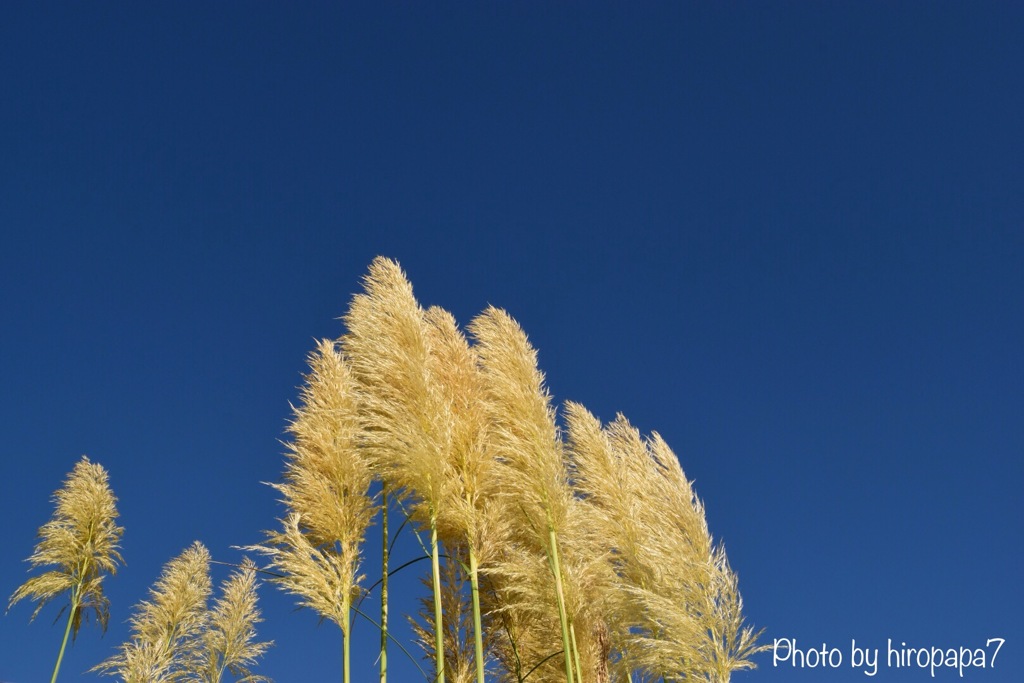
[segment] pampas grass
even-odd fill
[[[352,618],[363,598],[381,584],[380,682],[387,676],[389,554],[405,523],[412,521],[423,557],[401,563],[396,572],[429,557],[429,593],[412,630],[434,665],[433,677],[420,669],[428,683],[524,683],[727,682],[734,671],[751,667],[758,634],[745,624],[736,574],[708,529],[704,508],[673,452],[657,434],[646,439],[621,416],[605,425],[578,403],[566,403],[561,421],[526,333],[507,312],[490,306],[470,323],[466,337],[449,311],[421,306],[398,263],[378,257],[344,318],[348,331],[338,339],[317,342],[290,426],[283,480],[274,485],[286,509],[278,529],[266,532],[264,544],[247,547],[269,560],[263,569],[246,560],[224,584],[211,609],[210,554],[198,542],[170,562],[131,620],[132,639],[95,669],[133,683],[220,682],[229,675],[248,683],[265,680],[250,670],[271,644],[257,641],[256,573],[260,573],[341,629],[343,681],[350,683]],[[83,607],[91,607],[106,622],[99,570],[113,572],[120,532],[104,472],[84,459],[57,496],[58,514],[42,531],[32,565],[57,564],[62,569],[25,582],[10,602],[33,596],[42,604],[70,589],[73,602],[67,632],[77,631]],[[381,580],[364,589],[361,546],[379,508],[383,517]],[[387,523],[390,506],[405,517],[392,539]],[[73,550],[85,546],[103,557],[79,561]],[[83,529],[99,539],[76,540]],[[429,546],[418,534],[429,531]]]
[[[257,643],[255,626],[262,621],[257,604],[257,566],[246,557],[238,569],[221,586],[221,592],[209,614],[208,627],[204,635],[204,646],[201,670],[202,683],[221,683],[226,673],[232,674],[238,683],[257,683],[270,680],[253,674],[250,669],[273,643],[268,641]]]
[[[424,311],[414,297],[411,285],[396,262],[377,258],[364,282],[365,293],[355,297],[345,318],[349,331],[342,341],[352,360],[359,391],[366,449],[378,467],[386,485],[410,501],[413,519],[431,535],[434,646],[438,681],[444,681],[445,623],[439,542],[449,549],[464,548],[472,607],[474,670],[478,683],[484,682],[485,662],[479,594],[479,566],[493,555],[500,524],[495,509],[485,506],[495,488],[494,460],[486,451],[483,379],[476,355],[449,312],[436,307]]]
[[[110,675],[117,675],[126,683],[160,683],[184,680],[200,669],[202,636],[207,626],[206,602],[212,590],[209,574],[209,553],[201,543],[196,542],[164,566],[160,576],[150,591],[150,599],[140,603],[130,621],[132,639],[121,646],[119,653],[97,666],[95,670]]]
[[[119,551],[119,543],[124,530],[115,523],[118,514],[106,471],[102,466],[83,456],[66,479],[63,487],[54,493],[53,498],[56,507],[53,517],[38,530],[39,541],[33,553],[27,560],[33,568],[52,566],[57,567],[29,579],[16,590],[9,600],[8,609],[25,597],[38,602],[31,619],[36,617],[45,604],[65,594],[69,594],[68,617],[64,635],[51,680],[56,681],[69,636],[76,636],[84,617],[92,611],[104,631],[108,620],[109,602],[103,593],[102,582],[106,573],[115,574],[119,563],[124,563]]]
[[[732,671],[750,666],[756,636],[744,625],[735,575],[708,531],[703,509],[675,456],[657,435],[645,441],[622,417],[606,427],[575,403],[566,405],[567,440],[563,438],[553,404],[525,331],[505,312],[491,306],[469,324],[470,342],[447,310],[421,307],[398,263],[378,257],[373,263],[344,320],[349,331],[337,342],[350,370],[358,424],[357,449],[383,487],[430,537],[432,599],[417,634],[424,645],[432,634],[436,681],[466,679],[471,654],[476,683],[485,683],[487,657],[493,657],[500,681],[600,683],[640,676],[645,679],[726,681]]]
[[[170,561],[131,619],[131,639],[93,670],[133,683],[221,683],[227,676],[244,683],[266,681],[250,670],[271,644],[256,640],[258,572],[341,629],[342,681],[352,681],[351,642],[353,613],[373,622],[358,605],[379,583],[381,590],[380,682],[386,683],[390,575],[429,557],[432,566],[413,633],[433,663],[433,676],[420,669],[427,683],[551,683],[728,682],[733,672],[752,667],[759,634],[745,624],[737,576],[709,531],[704,508],[671,448],[656,434],[645,438],[621,415],[606,425],[579,404],[567,403],[560,418],[527,334],[506,311],[489,306],[462,331],[452,314],[440,307],[422,308],[398,263],[377,257],[344,318],[348,331],[337,340],[320,340],[308,357],[309,369],[290,425],[283,481],[273,485],[286,509],[278,529],[266,532],[264,543],[247,547],[268,559],[263,569],[246,559],[223,584],[211,608],[210,553],[198,542]],[[46,602],[70,593],[70,613],[51,683],[55,682],[66,644],[90,610],[105,627],[108,616],[100,582],[121,561],[115,504],[104,469],[83,457],[55,496],[55,517],[41,528],[31,566],[57,566],[17,588],[7,609],[26,597],[39,601],[33,619]],[[378,509],[382,516],[381,579],[364,589],[362,546]],[[423,555],[390,569],[391,548],[409,521]],[[405,517],[392,536],[387,520],[391,510]]]
[[[566,413],[575,487],[584,499],[589,525],[604,539],[608,567],[601,600],[614,625],[610,635],[621,675],[635,670],[652,679],[727,682],[732,671],[753,667],[750,656],[757,652],[754,631],[743,625],[742,604],[735,575],[726,561],[724,548],[713,544],[702,505],[685,476],[674,453],[657,434],[645,441],[622,415],[605,427],[580,404],[568,403]]]
[[[521,631],[535,631],[547,621],[544,616],[549,606],[557,611],[563,653],[565,681],[572,683],[581,672],[573,619],[576,611],[569,604],[582,605],[579,582],[568,582],[569,574],[563,569],[561,545],[574,533],[574,496],[569,487],[564,466],[562,448],[549,395],[533,349],[521,327],[505,312],[491,306],[473,321],[469,328],[479,348],[480,366],[485,382],[485,399],[492,449],[501,466],[499,472],[505,513],[518,521],[517,529],[506,545],[507,551],[494,570],[494,582],[500,586],[509,613],[522,612],[516,618],[527,622]],[[518,643],[517,657],[529,663],[547,656],[545,652],[527,650],[525,641]],[[542,557],[546,559],[550,581],[543,580]]]
[[[350,332],[342,341],[351,358],[359,396],[364,449],[392,488],[410,502],[413,519],[429,531],[433,583],[434,624],[441,624],[443,616],[441,595],[438,522],[444,499],[442,489],[448,477],[446,457],[451,424],[436,418],[443,413],[440,396],[435,386],[424,312],[415,299],[410,284],[395,262],[378,258],[372,264],[364,282],[365,293],[354,297],[345,320]],[[436,683],[445,683],[442,629],[435,628]]]
[[[350,682],[351,605],[359,593],[360,547],[375,510],[368,492],[373,477],[370,465],[358,443],[360,433],[352,376],[348,364],[331,341],[323,340],[309,358],[310,372],[302,392],[302,406],[294,410],[295,417],[289,428],[295,439],[290,444],[284,482],[275,486],[289,511],[280,531],[267,532],[267,543],[250,548],[270,558],[269,568],[281,573],[271,581],[298,597],[301,603],[338,625],[342,632],[343,677]]]
[[[485,378],[480,368],[480,360],[475,348],[471,347],[450,313],[438,307],[431,307],[427,312],[432,352],[436,362],[439,388],[444,398],[444,419],[452,424],[448,455],[450,482],[444,489],[446,500],[441,518],[441,533],[450,556],[455,558],[468,576],[473,640],[473,661],[477,683],[484,683],[486,662],[483,644],[482,606],[480,596],[481,566],[484,572],[493,565],[501,551],[501,543],[510,536],[508,521],[496,503],[499,489],[498,462],[488,444],[488,421]]]

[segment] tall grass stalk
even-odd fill
[[[523,619],[533,623],[543,623],[543,612],[550,608],[543,603],[543,593],[533,594],[522,585],[526,581],[541,587],[540,577],[529,578],[537,565],[530,558],[539,552],[549,566],[554,590],[554,609],[557,616],[562,645],[566,682],[574,683],[577,657],[570,632],[574,613],[583,611],[580,584],[566,585],[567,572],[560,550],[562,545],[579,533],[574,496],[568,485],[561,443],[549,394],[537,364],[536,353],[519,325],[504,311],[490,306],[470,324],[469,329],[475,339],[485,384],[485,400],[490,428],[489,443],[501,465],[499,471],[505,493],[505,512],[517,519],[519,530],[514,535],[516,543],[525,553],[506,553],[495,571],[495,580],[504,586],[505,599],[511,601],[510,610],[524,610]],[[530,652],[531,658],[537,661],[548,656],[542,652]],[[580,579],[584,571],[573,573]]]
[[[434,657],[437,683],[445,681],[438,537],[438,524],[446,498],[443,488],[450,479],[447,458],[451,438],[450,423],[439,418],[445,413],[440,393],[436,389],[436,371],[430,348],[429,328],[424,311],[417,302],[408,279],[395,262],[380,258],[374,260],[364,281],[364,293],[355,296],[345,317],[348,333],[341,341],[350,358],[359,393],[360,416],[364,436],[363,445],[383,476],[399,494],[409,499],[413,519],[430,533],[430,552],[432,559],[435,641]]]
[[[484,683],[485,677],[483,642],[483,633],[480,598],[479,581],[479,568],[476,553],[471,544],[468,549],[473,621],[474,649],[474,658],[477,683]]]
[[[71,595],[70,610],[65,629],[53,672],[51,678],[51,683],[55,683],[59,672],[70,633],[72,629],[73,620],[73,616],[79,607],[78,592],[77,588],[72,588]]]
[[[439,683],[445,683],[444,641],[439,559],[436,516],[431,514],[430,526],[431,536],[432,585],[434,597],[434,616],[435,656],[440,655],[440,659],[437,663],[437,674],[435,680]]]
[[[381,634],[379,660],[380,683],[386,683],[387,677],[388,605],[388,589],[390,542],[388,524],[389,507],[387,488],[387,483],[383,482],[381,496],[381,511],[382,561],[380,598],[381,602],[381,613],[380,630]]]
[[[88,610],[92,610],[104,631],[108,622],[109,602],[103,593],[102,584],[105,573],[115,574],[119,563],[125,563],[119,552],[119,543],[124,530],[114,523],[118,515],[115,498],[109,486],[109,478],[105,468],[83,456],[67,476],[63,487],[53,494],[55,509],[53,517],[38,530],[39,541],[28,561],[33,568],[54,565],[58,567],[26,580],[10,597],[7,610],[26,597],[38,602],[30,619],[34,620],[45,604],[67,592],[70,597],[69,611],[61,645],[51,677],[51,683],[55,683],[61,666],[69,637],[75,637]]]
[[[323,617],[336,623],[342,631],[342,670],[345,683],[351,680],[350,648],[352,598],[359,591],[361,544],[374,513],[374,506],[368,490],[373,477],[371,462],[363,455],[354,383],[348,363],[332,341],[323,340],[309,357],[310,370],[301,394],[302,402],[289,429],[295,439],[290,443],[284,482],[273,486],[281,493],[289,513],[283,521],[283,531],[267,532],[267,543],[250,548],[270,558],[269,568],[280,570],[282,577],[273,579],[281,588],[297,596],[301,605],[311,607]]]
[[[558,607],[567,682],[574,683],[574,666],[578,668],[578,657],[574,651],[570,634],[570,625],[566,609],[561,569],[559,559],[556,531],[553,527],[549,529],[549,555],[558,603]]]

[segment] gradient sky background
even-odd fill
[[[52,513],[49,497],[82,453],[107,466],[119,502],[127,566],[106,585],[113,606],[108,634],[86,626],[65,658],[61,681],[100,680],[85,673],[127,637],[127,617],[167,560],[200,538],[218,560],[235,561],[282,512],[266,482],[281,475],[283,430],[314,339],[343,332],[339,321],[374,255],[400,260],[424,305],[444,305],[464,324],[489,303],[508,309],[531,335],[556,400],[577,399],[607,421],[620,410],[644,431],[658,430],[678,453],[741,580],[748,619],[774,637],[843,650],[842,669],[773,669],[770,652],[735,681],[863,681],[863,672],[849,667],[849,640],[884,650],[888,637],[914,646],[979,647],[990,637],[1007,638],[994,670],[968,671],[963,680],[1007,683],[1024,677],[1021,502],[1024,406],[1024,4],[971,2],[693,3],[635,6],[592,3],[288,4],[287,3],[11,3],[0,13],[0,410],[3,416],[0,589],[6,599],[24,579],[35,531]],[[266,586],[262,635],[278,642],[258,670],[278,681],[340,681],[339,631]],[[0,620],[0,681],[48,681],[63,629],[54,606],[28,626],[31,605],[22,603]],[[355,680],[371,680],[374,633],[361,625]],[[876,681],[926,681],[928,671],[883,669]],[[415,669],[392,650],[394,681],[417,681]],[[408,611],[416,580],[410,573],[392,611]]]

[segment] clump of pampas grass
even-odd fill
[[[311,368],[293,424],[284,483],[276,485],[288,509],[282,529],[257,548],[281,575],[273,580],[342,628],[345,645],[344,681],[350,681],[348,643],[354,600],[366,594],[360,587],[360,545],[378,506],[369,486],[381,484],[382,556],[381,683],[386,677],[388,551],[387,514],[392,503],[430,539],[420,545],[431,561],[430,597],[413,629],[434,660],[434,683],[484,683],[487,676],[504,683],[601,683],[663,680],[726,683],[732,671],[751,667],[757,634],[744,625],[736,577],[708,529],[703,508],[675,455],[657,435],[645,440],[623,417],[606,426],[576,403],[565,406],[565,434],[527,334],[507,312],[490,306],[462,331],[449,311],[421,306],[398,262],[376,258],[344,318],[347,332],[335,341],[322,341],[310,358]]]
[[[109,602],[103,593],[102,582],[105,575],[116,573],[118,563],[125,563],[119,552],[119,543],[124,530],[114,522],[118,516],[115,498],[110,488],[108,474],[102,466],[83,456],[66,479],[63,487],[54,493],[53,498],[56,507],[53,517],[38,530],[39,541],[28,561],[33,568],[51,566],[57,567],[29,579],[16,590],[9,600],[8,610],[21,599],[29,598],[38,602],[31,618],[35,618],[46,603],[65,594],[69,594],[68,618],[63,639],[51,680],[56,681],[69,636],[76,637],[84,617],[91,611],[105,631],[109,613]]]
[[[484,451],[485,415],[482,408],[483,388],[476,357],[450,313],[439,308],[422,309],[407,278],[395,261],[377,258],[364,281],[364,293],[354,297],[345,319],[349,331],[341,341],[350,358],[358,389],[364,448],[380,473],[386,490],[393,490],[410,505],[412,519],[429,534],[432,572],[434,656],[438,683],[445,681],[445,624],[440,547],[464,549],[472,604],[473,666],[478,683],[484,683],[484,657],[479,595],[479,563],[487,561],[498,520],[484,505],[495,480],[490,474],[492,460]]]

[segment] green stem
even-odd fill
[[[394,645],[398,647],[406,656],[409,660],[420,672],[427,683],[430,683],[430,679],[417,660],[404,646],[401,641],[397,640],[392,634],[388,633],[388,637]],[[352,610],[356,615],[361,617],[375,627],[380,629],[379,624],[356,607],[353,607]]]
[[[567,683],[574,683],[572,650],[570,640],[569,628],[560,568],[556,534],[555,529],[549,526],[549,556],[554,577],[562,634],[566,676]]]
[[[342,627],[343,635],[343,679],[344,683],[350,683],[350,642],[351,620],[350,612],[351,600],[350,594],[346,594],[343,599],[343,623]]]
[[[381,632],[380,655],[380,683],[386,683],[387,677],[388,603],[389,550],[388,523],[388,506],[387,487],[385,483],[382,490],[382,567],[381,590]]]
[[[432,510],[430,519],[431,533],[431,549],[433,582],[434,604],[435,644],[436,683],[445,683],[445,667],[442,612],[438,544],[436,516]]]
[[[469,544],[470,575],[473,615],[475,657],[477,677],[477,683],[485,683],[482,636],[482,629],[479,590],[477,558],[472,544]]]
[[[578,680],[582,681],[583,677],[579,655],[579,651],[576,638],[574,623],[570,620],[569,625],[570,635],[572,646],[576,673]]]
[[[74,620],[74,618],[79,608],[79,586],[74,586],[72,590],[71,607],[62,643],[51,679],[51,683],[56,683],[57,678]]]

